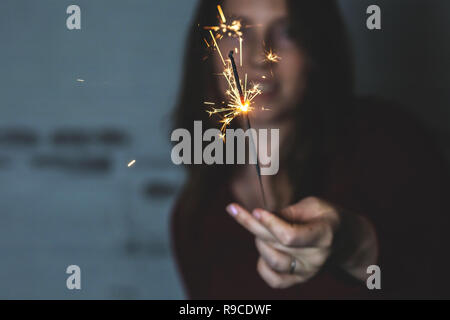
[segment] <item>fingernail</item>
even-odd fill
[[[261,218],[261,214],[259,210],[254,210],[253,212],[253,216],[257,219],[259,220]]]
[[[232,204],[227,206],[227,210],[231,215],[235,216],[239,213],[238,212],[237,208],[233,205]]]

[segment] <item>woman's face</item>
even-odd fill
[[[274,122],[279,118],[289,113],[298,103],[302,98],[305,86],[306,57],[302,51],[290,36],[288,30],[288,8],[285,0],[226,0],[223,6],[223,10],[226,16],[241,21],[243,36],[242,52],[243,64],[240,68],[239,54],[234,54],[241,80],[244,80],[244,74],[248,74],[248,83],[259,83],[263,93],[253,100],[252,120],[261,124]],[[218,44],[224,56],[231,50],[239,47],[239,39],[225,36]],[[220,55],[214,54],[214,72],[220,74],[224,68]],[[278,62],[268,62],[265,56],[270,50],[281,58]],[[218,78],[220,92],[225,92],[227,88],[227,82],[222,76]]]

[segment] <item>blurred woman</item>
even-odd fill
[[[267,199],[267,207],[262,209],[262,200],[255,168],[251,165],[189,165],[187,181],[174,209],[172,219],[173,248],[189,298],[257,299],[350,298],[368,297],[374,293],[385,298],[442,297],[449,282],[444,272],[450,261],[445,254],[448,243],[448,206],[445,197],[450,191],[443,161],[426,134],[415,121],[401,112],[392,104],[371,98],[357,98],[354,94],[352,62],[346,31],[336,3],[332,1],[227,0],[219,2],[227,16],[233,16],[252,28],[244,28],[244,68],[249,80],[261,83],[263,93],[255,99],[255,105],[270,107],[270,111],[254,110],[250,116],[254,129],[275,128],[280,130],[280,169],[277,175],[262,177]],[[200,26],[216,25],[216,1],[200,1],[187,44],[184,73],[179,101],[174,114],[174,127],[193,130],[194,120],[202,120],[204,129],[217,127],[217,121],[209,116],[201,106],[206,98],[224,99],[226,84],[219,75],[224,68],[217,54],[204,61],[205,49]],[[369,290],[366,284],[370,265],[381,267],[381,290]],[[223,53],[235,48],[237,39],[224,37],[220,43]],[[269,47],[282,58],[276,64],[264,58],[264,52]],[[236,119],[231,127],[246,127]]]

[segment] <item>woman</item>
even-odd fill
[[[249,79],[262,84],[263,94],[256,98],[255,105],[270,107],[270,111],[255,110],[250,114],[253,128],[280,128],[280,170],[276,176],[262,176],[268,205],[263,209],[254,166],[206,165],[188,166],[188,179],[172,215],[173,248],[189,298],[257,299],[350,298],[366,297],[374,293],[382,297],[442,297],[449,280],[445,273],[449,260],[444,254],[447,248],[448,207],[444,197],[449,191],[443,162],[417,124],[390,104],[372,99],[354,98],[352,64],[344,26],[335,1],[239,0],[219,1],[227,16],[239,18],[248,28],[244,28],[244,67]],[[203,127],[217,127],[217,122],[200,107],[207,97],[222,100],[227,87],[222,78],[215,76],[224,68],[217,53],[205,61],[203,35],[198,27],[216,25],[216,2],[205,0],[200,2],[188,41],[184,75],[179,102],[175,114],[175,128],[185,128],[192,131],[194,120],[203,120]],[[381,272],[381,289],[370,291],[366,285],[370,265],[379,265]],[[278,63],[267,62],[261,55],[269,47],[282,58]],[[223,53],[234,48],[236,39],[225,37],[220,43]],[[232,126],[242,126],[237,119]]]

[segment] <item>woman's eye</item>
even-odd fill
[[[278,25],[278,26],[274,28],[271,37],[271,42],[273,43],[274,47],[283,48],[281,47],[286,47],[291,45],[293,41],[292,33],[292,29],[289,24],[285,24],[283,23],[282,25]]]

